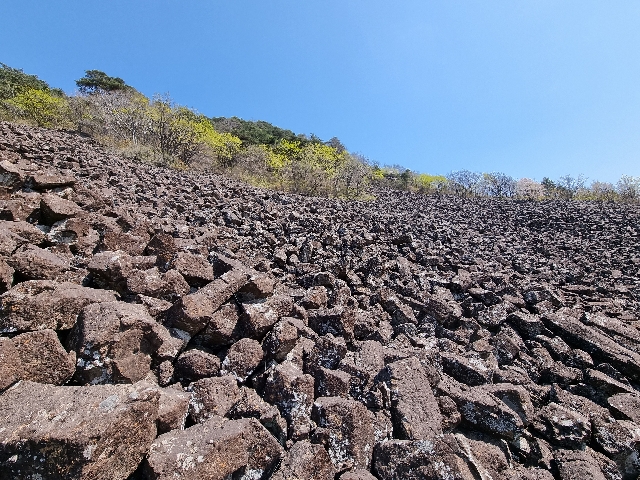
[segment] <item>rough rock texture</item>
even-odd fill
[[[357,202],[297,196],[259,189],[207,172],[188,173],[127,162],[80,135],[0,123],[0,478],[120,478],[128,480],[198,478],[412,479],[636,479],[640,473],[640,209],[637,205],[444,197],[378,189],[375,201]]]
[[[88,387],[59,387],[23,381],[0,395],[0,419],[2,426],[0,433],[0,474],[1,478],[100,479],[126,479],[135,470],[156,437],[156,422],[159,392],[144,385],[122,386],[109,385]]]

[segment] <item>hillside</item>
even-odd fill
[[[0,477],[27,479],[269,479],[630,479],[639,477],[640,379],[640,206],[618,203],[532,201],[429,195],[379,188],[370,203],[311,197],[259,189],[225,177],[128,162],[87,137],[0,122],[0,379]]]

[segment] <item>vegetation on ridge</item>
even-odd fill
[[[0,63],[0,119],[25,122],[47,128],[68,129],[83,132],[120,151],[131,159],[184,169],[205,169],[233,175],[253,184],[301,194],[333,196],[348,198],[367,198],[372,184],[430,194],[447,194],[468,197],[494,197],[541,200],[548,199],[640,202],[640,177],[623,176],[616,184],[594,181],[587,187],[585,177],[566,176],[554,181],[545,177],[541,183],[525,178],[517,180],[501,172],[478,173],[465,170],[452,172],[444,176],[414,172],[399,165],[380,167],[359,154],[350,152],[336,136],[325,142],[314,135],[297,134],[264,121],[249,121],[236,117],[208,117],[190,108],[176,104],[168,95],[155,95],[150,99],[118,77],[112,77],[99,70],[86,70],[85,76],[75,81],[79,92],[69,96],[35,76]]]

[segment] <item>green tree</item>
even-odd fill
[[[76,80],[76,84],[81,93],[86,94],[91,94],[99,92],[108,92],[121,91],[131,89],[124,81],[124,80],[118,77],[112,77],[99,70],[87,70],[84,77]]]
[[[6,101],[6,103],[14,112],[17,117],[25,119],[32,122],[41,127],[54,128],[66,128],[70,126],[70,112],[68,103],[65,98],[52,94],[49,90],[29,89],[15,95],[12,99]]]
[[[47,91],[51,89],[48,84],[34,75],[25,74],[22,70],[13,68],[5,64],[0,62],[0,100],[7,100],[15,96],[28,90],[38,90]]]

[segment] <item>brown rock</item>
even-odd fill
[[[184,384],[187,384],[205,378],[217,376],[220,370],[220,359],[214,355],[198,349],[191,349],[182,353],[175,362],[174,371],[174,378]]]
[[[555,453],[555,458],[558,468],[560,480],[580,480],[584,479],[597,480],[608,480],[602,472],[596,460],[587,452],[579,450],[560,450]]]
[[[307,439],[310,432],[310,417],[314,396],[314,378],[304,373],[295,365],[288,360],[269,370],[266,379],[264,397],[266,401],[277,406],[288,424],[288,432],[290,439],[295,440]]]
[[[579,413],[557,404],[552,401],[550,404],[542,408],[537,414],[531,426],[548,440],[552,443],[562,447],[573,449],[577,449],[589,442],[591,435],[591,425],[589,419]]]
[[[48,225],[53,225],[54,223],[67,218],[76,216],[81,212],[81,208],[76,203],[54,194],[44,194],[42,197],[40,206],[41,216],[44,223]]]
[[[170,387],[159,389],[160,394],[158,414],[156,424],[159,435],[176,429],[183,430],[188,413],[191,398],[191,394],[182,390],[179,386],[170,386]]]
[[[190,290],[189,284],[185,280],[176,270],[170,270],[165,273],[161,273],[157,267],[147,270],[135,270],[128,275],[126,281],[128,290],[133,293],[155,298],[163,299],[172,302],[188,294]]]
[[[224,480],[231,477],[234,472],[243,471],[245,478],[262,478],[270,472],[283,455],[282,449],[275,439],[255,419],[229,420],[221,425],[213,420],[202,424],[195,425],[183,431],[173,431],[160,436],[152,445],[144,467],[147,478],[155,480],[168,480],[178,478],[186,480],[208,479],[213,480]]]
[[[466,480],[472,480],[476,478],[471,472],[454,436],[448,434],[443,437],[437,437],[432,440],[419,440],[415,441],[403,440],[392,440],[376,445],[374,453],[374,471],[379,479],[384,480],[441,480],[445,479]]]
[[[235,271],[231,271],[210,283],[195,293],[187,295],[179,299],[167,313],[167,325],[186,331],[191,335],[195,335],[205,329],[215,313],[246,281],[244,274]]]
[[[262,425],[274,435],[283,446],[287,439],[287,424],[280,414],[278,408],[265,402],[257,393],[254,389],[242,386],[240,399],[235,403],[228,413],[228,417],[233,419],[248,418],[255,418],[259,420]]]
[[[77,381],[86,384],[113,383],[131,383],[141,380],[150,372],[151,362],[154,357],[176,357],[182,344],[179,339],[173,339],[168,331],[151,317],[143,306],[121,302],[107,302],[90,305],[84,308],[78,318],[78,322],[71,333],[69,344],[77,352],[77,369],[75,377]],[[168,351],[160,353],[164,347]]]
[[[253,339],[245,338],[233,344],[229,349],[221,365],[221,375],[232,375],[239,382],[245,382],[255,369],[261,362],[263,358],[263,351],[260,343]]]
[[[354,400],[337,397],[320,397],[313,403],[312,418],[318,426],[314,434],[315,439],[324,444],[334,465],[338,471],[348,469],[361,468],[366,469],[370,468],[375,441],[373,427],[373,420],[372,416],[363,404]]]
[[[33,187],[37,190],[47,190],[56,188],[73,186],[76,182],[75,178],[71,176],[52,173],[40,172],[32,174]]]
[[[353,308],[340,306],[329,309],[323,308],[309,311],[309,317],[308,322],[310,327],[319,335],[323,335],[330,333],[336,336],[343,336],[348,342],[354,338],[354,328],[356,316]]]
[[[262,343],[262,347],[265,353],[266,359],[273,359],[280,362],[284,361],[287,355],[295,345],[299,337],[298,329],[292,321],[285,318],[276,323],[265,337]]]
[[[46,235],[38,228],[34,225],[25,221],[15,221],[11,222],[0,222],[2,230],[6,229],[18,237],[18,245],[22,245],[25,243],[29,243],[35,245],[41,245],[46,239]]]
[[[622,393],[613,396],[608,399],[608,402],[612,411],[613,412],[621,417],[640,424],[640,396],[636,394],[626,393]]]
[[[339,480],[377,480],[370,472],[366,470],[359,469],[357,470],[350,471],[343,474],[339,477]]]
[[[295,443],[288,451],[277,473],[271,477],[274,480],[287,480],[298,479],[321,480],[334,480],[336,471],[326,450],[322,445],[313,444],[306,441],[301,441]]]
[[[388,392],[389,398],[385,400],[389,403],[393,416],[397,423],[398,435],[407,440],[430,440],[442,434],[442,422],[438,404],[432,392],[428,377],[421,363],[414,356],[403,360],[399,360],[388,365],[382,379],[386,387],[382,392]]]
[[[290,296],[282,295],[275,295],[265,300],[261,299],[242,304],[243,313],[241,318],[242,326],[247,336],[254,339],[261,340],[279,319],[289,315],[293,307],[293,302]]]
[[[222,376],[224,377],[204,378],[193,383],[188,387],[192,394],[192,400],[190,405],[189,414],[194,421],[198,423],[202,423],[213,417],[223,417],[227,415],[233,406],[241,397],[241,393],[234,378],[230,376]]]
[[[241,332],[238,323],[240,316],[239,309],[235,303],[231,302],[222,306],[215,312],[211,314],[205,327],[193,340],[194,344],[209,348],[217,348],[227,346],[238,340],[241,336]]]
[[[204,256],[183,252],[179,252],[173,261],[173,266],[185,279],[189,285],[197,287],[205,285],[214,280],[214,275],[213,268],[206,258]]]
[[[0,294],[10,289],[13,283],[14,269],[9,266],[3,259],[0,259]]]
[[[15,253],[6,261],[15,271],[16,276],[23,280],[54,280],[69,268],[69,261],[47,250],[32,245],[28,245]]]
[[[48,329],[59,330],[66,330],[71,328],[75,325],[78,315],[88,304],[115,301],[115,296],[112,292],[84,287],[71,283],[59,283],[48,280],[35,280],[21,283],[17,285],[0,297],[0,332],[18,332]]]
[[[48,383],[56,385],[63,385],[75,374],[76,360],[75,352],[67,352],[60,343],[55,331],[48,329],[34,332],[28,332],[17,336],[12,339],[21,360],[23,368],[22,379],[40,383]]]
[[[22,378],[22,366],[20,357],[11,339],[4,337],[0,337],[0,392],[1,392]]]
[[[156,422],[159,392],[142,385],[121,386],[111,385],[84,387],[61,387],[23,381],[0,396],[0,423],[3,427],[0,433],[0,477],[9,479],[26,478],[57,478],[91,480],[126,480],[138,466],[156,436]]]
[[[16,190],[22,187],[24,184],[26,177],[25,173],[17,166],[6,160],[2,160],[0,163],[0,185],[9,189],[10,190]]]

